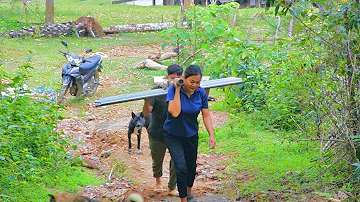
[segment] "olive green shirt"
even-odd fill
[[[158,96],[151,99],[150,104],[153,108],[151,114],[152,112],[152,119],[149,126],[148,131],[148,133],[151,137],[163,142],[164,142],[164,135],[165,131],[163,130],[163,126],[167,116],[168,106],[166,102],[166,95],[162,95],[164,96]],[[157,87],[152,88],[155,89],[159,87]]]

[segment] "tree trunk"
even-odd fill
[[[45,14],[46,12],[45,19],[46,24],[54,24],[54,0],[46,0],[46,9]]]
[[[171,23],[150,23],[146,24],[131,24],[125,25],[111,26],[108,28],[103,28],[104,33],[109,34],[123,32],[139,32],[154,31],[158,31],[170,28],[175,26],[180,27],[185,27],[186,25],[186,23],[181,24]]]
[[[26,0],[23,0],[23,12],[25,15],[25,22],[27,23],[28,22],[28,18],[27,5]]]

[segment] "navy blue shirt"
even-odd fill
[[[175,136],[190,137],[198,133],[198,127],[199,129],[197,117],[200,112],[202,108],[208,108],[208,100],[207,95],[204,89],[200,87],[189,97],[187,96],[185,91],[183,87],[181,87],[180,94],[181,107],[181,111],[177,118],[173,117],[168,111],[167,114],[167,118],[165,121],[163,128],[165,131]],[[166,101],[167,103],[174,99],[175,91],[175,86],[170,86],[168,90]]]

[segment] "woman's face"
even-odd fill
[[[193,93],[196,89],[200,87],[201,75],[199,74],[197,75],[189,76],[189,77],[185,79],[184,87],[188,92]]]

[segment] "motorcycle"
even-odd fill
[[[59,54],[63,55],[67,59],[68,63],[64,64],[62,68],[62,87],[59,95],[59,99],[58,103],[63,104],[65,100],[65,96],[69,93],[73,96],[79,97],[82,93],[83,94],[88,97],[94,96],[99,84],[99,72],[101,72],[103,59],[107,56],[101,53],[96,53],[91,56],[87,58],[70,53],[69,54],[68,44],[64,41],[60,42],[66,47],[68,52],[59,51]],[[86,53],[92,52],[92,49],[87,49]]]

